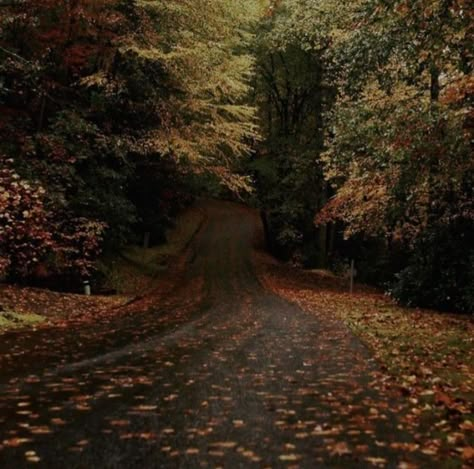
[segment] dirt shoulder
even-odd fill
[[[386,383],[387,388],[394,389],[408,398],[413,407],[411,418],[432,429],[433,439],[432,451],[451,454],[454,461],[474,461],[474,319],[468,316],[400,307],[384,294],[370,288],[357,285],[353,295],[349,295],[346,281],[315,272],[308,272],[279,263],[269,256],[260,252],[256,256],[256,266],[259,277],[265,287],[282,297],[298,304],[304,311],[317,316],[322,320],[336,317],[342,321],[370,348],[389,378]]]

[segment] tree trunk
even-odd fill
[[[334,223],[330,223],[329,226],[329,230],[328,253],[328,257],[331,257],[334,250],[335,239],[336,231],[336,224]]]
[[[327,268],[327,256],[328,234],[328,228],[327,224],[319,226],[318,234],[318,268]],[[328,196],[328,190],[327,183],[323,182],[321,190],[320,206],[321,208],[325,206],[327,202]]]
[[[439,100],[440,88],[439,77],[440,79],[440,72],[438,68],[434,65],[433,65],[430,72],[431,76],[431,84],[430,88],[431,100],[435,102]]]

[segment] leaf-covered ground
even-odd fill
[[[233,204],[215,203],[208,205],[209,218],[170,274],[145,296],[113,312],[75,322],[1,335],[0,349],[0,467],[23,468],[35,463],[43,467],[161,468],[166,467],[320,467],[353,468],[382,467],[408,469],[430,467],[453,468],[470,467],[473,451],[468,439],[472,426],[463,404],[451,409],[444,402],[428,404],[446,414],[443,419],[430,410],[430,421],[420,418],[423,407],[416,394],[406,394],[395,377],[382,369],[370,350],[328,306],[311,314],[307,306],[282,298],[290,291],[312,291],[302,273],[281,266],[260,255],[255,266],[252,246],[260,231],[258,213]],[[323,289],[337,301],[341,288],[328,278]]]
[[[474,321],[472,316],[460,315],[400,307],[385,295],[365,286],[357,286],[353,295],[349,294],[347,281],[326,275],[321,272],[307,272],[278,263],[260,252],[257,256],[260,276],[265,286],[281,296],[299,305],[302,309],[324,321],[336,318],[342,321],[366,343],[388,376],[385,385],[387,389],[394,390],[408,399],[412,406],[411,414],[407,417],[425,428],[432,428],[432,447],[426,450],[453,459],[453,465],[457,466],[456,460],[474,462]]]
[[[206,218],[203,210],[198,207],[194,207],[184,212],[177,220],[175,227],[168,231],[166,244],[146,249],[136,246],[131,246],[125,249],[122,256],[109,259],[100,265],[106,277],[106,288],[118,293],[113,295],[94,295],[88,298],[84,295],[50,291],[46,289],[23,287],[12,285],[0,284],[0,331],[15,329],[46,327],[51,324],[59,324],[66,325],[72,321],[93,320],[112,312],[132,301],[140,299],[166,283],[162,277],[168,277],[180,257]]]
[[[66,294],[43,289],[23,287],[8,285],[0,285],[0,303],[5,311],[18,317],[17,321],[0,322],[0,330],[28,327],[39,327],[54,323],[61,323],[88,316],[98,316],[107,311],[124,303],[128,298],[121,296],[94,296],[88,297],[77,294]],[[32,316],[37,321],[28,321]]]

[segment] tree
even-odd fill
[[[177,187],[188,173],[213,173],[224,184],[235,190],[249,187],[246,179],[233,173],[234,162],[247,153],[257,135],[253,108],[245,103],[253,70],[253,62],[245,47],[251,37],[249,28],[258,11],[258,3],[247,1],[245,9],[228,0],[209,1],[115,0],[28,1],[4,3],[0,12],[1,39],[0,44],[0,152],[13,160],[11,169],[26,183],[44,190],[42,201],[55,247],[34,258],[36,263],[47,262],[54,271],[87,275],[92,267],[88,252],[99,248],[116,249],[134,237],[131,231],[150,222],[142,217],[167,223],[175,210],[172,204],[182,205],[188,198],[169,197],[169,188],[158,186],[171,172]],[[155,179],[145,178],[155,201],[166,198],[167,203],[153,203],[154,213],[136,205],[151,203],[136,196],[135,186],[148,166]],[[12,262],[8,272],[20,274]],[[22,275],[31,274],[33,265],[28,268]]]
[[[468,32],[472,14],[461,2],[440,0],[435,2],[365,2],[359,10],[359,27],[335,49],[336,75],[340,84],[339,99],[331,117],[328,150],[325,155],[327,177],[338,192],[317,217],[318,223],[341,219],[346,225],[346,237],[361,233],[370,237],[383,237],[388,243],[402,245],[413,258],[412,262],[420,264],[417,252],[428,245],[427,239],[460,240],[472,232],[474,210],[472,193],[474,169],[471,146],[472,136],[472,99],[471,56],[469,51]],[[414,298],[415,287],[408,296],[395,287],[400,298],[426,305],[465,307],[459,296],[466,285],[466,280],[458,283],[457,294],[443,292],[444,299],[431,294],[431,302]],[[431,256],[431,266],[425,269],[425,274],[447,285],[454,277],[442,280],[441,262],[437,256]],[[422,273],[418,270],[419,291],[433,289],[429,279],[421,280]],[[447,231],[451,232],[451,236],[439,235]],[[465,268],[460,264],[456,272]]]
[[[376,277],[395,280],[393,292],[405,302],[463,309],[473,308],[463,293],[472,289],[471,243],[473,229],[472,88],[472,51],[470,44],[472,13],[465,2],[452,0],[386,1],[281,0],[274,1],[259,35],[257,54],[261,74],[256,91],[266,139],[253,165],[266,214],[272,243],[289,258],[294,251],[306,251],[304,263],[322,265],[321,259],[308,261],[307,245],[315,246],[315,232],[309,221],[316,212],[316,224],[319,228],[319,254],[332,245],[343,255],[371,257],[367,252],[372,251],[385,262],[362,270],[378,270]],[[463,249],[467,254],[462,261],[450,259],[450,252],[454,258]],[[404,253],[405,262],[394,261],[399,252]],[[334,227],[343,231],[346,241],[339,237]],[[442,243],[444,249],[434,249],[435,243]],[[328,223],[332,234],[326,235]],[[439,286],[434,295],[434,282]]]
[[[325,205],[327,194],[320,157],[324,142],[325,113],[332,105],[334,90],[328,79],[326,51],[331,39],[319,28],[314,28],[313,14],[318,11],[313,2],[299,1],[275,2],[267,18],[262,22],[257,40],[257,60],[259,76],[256,91],[263,131],[265,138],[258,156],[252,166],[257,178],[257,185],[267,221],[272,250],[285,258],[296,257],[305,264],[325,266],[329,242],[326,227],[316,228],[312,222],[313,213]]]

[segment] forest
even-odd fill
[[[128,243],[139,243],[146,231],[157,244],[179,211],[200,196],[242,199],[262,210],[269,249],[280,258],[310,268],[342,270],[355,258],[360,280],[383,287],[404,304],[470,312],[474,310],[473,174],[472,45],[473,11],[465,0],[262,1],[200,0],[93,0],[9,0],[0,2],[0,273],[8,281],[34,283],[40,278],[72,288],[85,277],[94,277],[99,254],[117,252]]]
[[[212,467],[466,469],[474,464],[474,73],[474,8],[467,0],[0,0],[0,466],[9,469],[28,467],[107,468]]]

